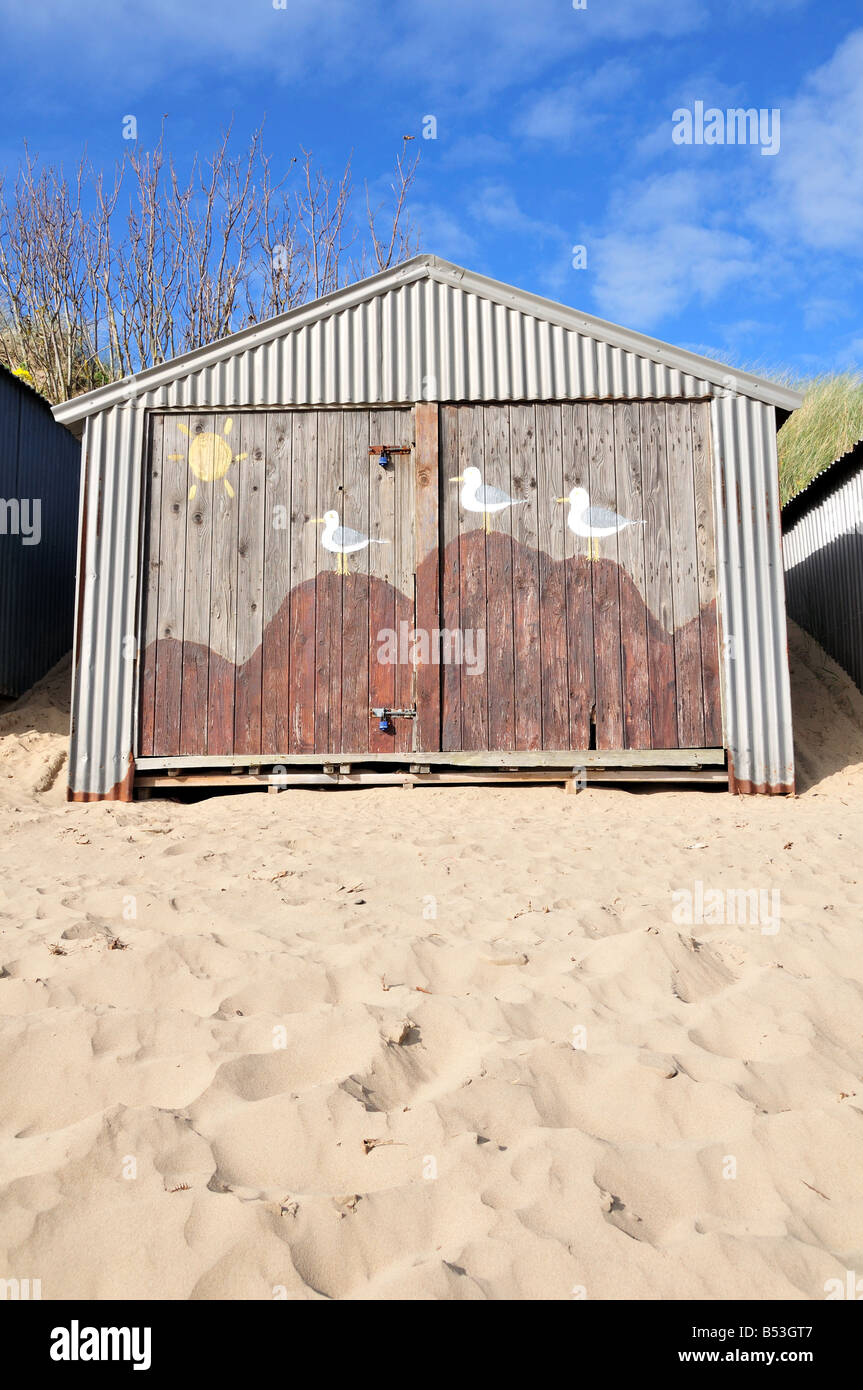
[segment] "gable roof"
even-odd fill
[[[512,310],[533,320],[604,345],[723,390],[727,390],[791,411],[803,403],[800,392],[568,307],[463,268],[427,253],[363,280],[138,373],[133,377],[136,397],[164,389],[176,381],[207,371],[241,354],[247,354],[294,333],[424,280],[454,289],[505,310]],[[131,378],[125,378],[52,407],[57,420],[67,425],[129,399]],[[606,390],[602,398],[611,398],[616,393]]]

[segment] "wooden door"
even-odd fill
[[[415,747],[418,720],[395,716],[382,732],[371,707],[411,710],[416,703],[418,668],[405,654],[415,622],[416,492],[412,410],[256,412],[152,416],[150,428],[141,647],[139,757],[164,757],[408,753]],[[390,451],[386,468],[377,462],[382,445]]]
[[[708,404],[699,401],[613,404],[454,405],[441,408],[441,523],[442,621],[444,628],[485,632],[486,664],[444,666],[442,689],[442,748],[446,751],[718,748],[722,746]],[[502,494],[483,512],[486,486]]]

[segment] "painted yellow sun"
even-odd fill
[[[179,424],[180,431],[191,439],[188,452],[188,465],[199,480],[212,483],[221,479],[229,496],[234,497],[234,490],[226,476],[229,468],[247,457],[245,452],[235,456],[226,438],[233,426],[233,419],[229,416],[225,421],[221,435],[205,431],[192,434],[183,424]],[[189,492],[189,500],[194,500],[198,484],[192,483]],[[182,459],[182,454],[171,454],[169,459]]]

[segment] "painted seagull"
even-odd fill
[[[574,534],[589,539],[588,559],[599,559],[598,539],[617,534],[629,526],[644,524],[643,519],[634,520],[623,517],[612,510],[604,507],[591,505],[588,492],[583,487],[573,487],[568,495],[555,499],[559,503],[569,503],[568,527]]]
[[[490,531],[490,520],[493,515],[510,507],[523,504],[527,499],[516,500],[497,487],[484,485],[480,469],[474,466],[466,467],[463,474],[450,479],[451,482],[459,482],[463,484],[460,496],[461,505],[466,511],[482,513],[486,532]]]
[[[329,510],[320,518],[312,518],[313,523],[325,525],[322,540],[323,547],[337,556],[337,573],[344,575],[348,573],[348,555],[364,549],[373,543],[385,545],[390,543],[385,539],[370,538],[357,530],[339,525],[339,513],[334,510]]]

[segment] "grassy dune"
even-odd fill
[[[863,377],[858,372],[822,376],[805,381],[788,382],[807,393],[802,408],[794,412],[779,431],[778,439],[781,500],[783,505],[835,459],[841,456],[863,437]]]

